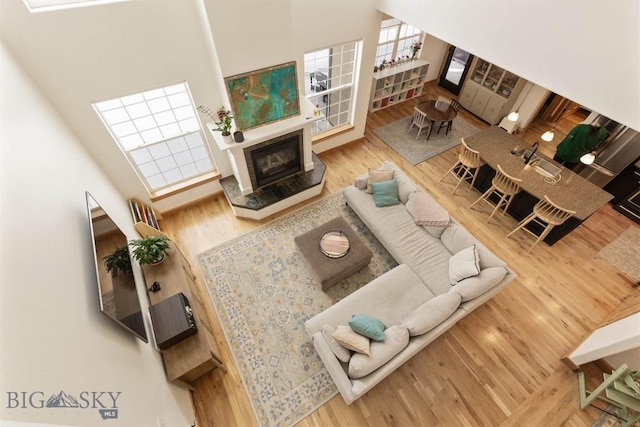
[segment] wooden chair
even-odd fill
[[[506,237],[510,236],[518,230],[522,229],[538,238],[533,244],[528,251],[530,253],[537,243],[545,238],[554,227],[562,224],[576,212],[565,209],[555,204],[545,195],[543,200],[541,200],[533,207],[533,212],[520,222],[516,228],[509,233]],[[535,233],[524,227],[533,221],[545,227],[541,234],[538,237]]]
[[[500,165],[497,165],[496,174],[492,180],[492,186],[474,202],[470,205],[470,209],[475,205],[482,200],[493,206],[490,198],[495,192],[500,198],[498,202],[489,216],[486,222],[488,223],[496,212],[501,208],[503,208],[502,214],[504,215],[510,204],[514,196],[521,191],[520,184],[522,180],[511,176],[504,172]]]
[[[416,141],[423,129],[427,129],[427,140],[429,139],[429,135],[431,130],[432,122],[427,118],[425,113],[420,110],[416,107],[414,107],[414,114],[409,128],[407,132],[410,132],[414,126],[418,127],[418,133],[417,131]]]
[[[464,138],[461,138],[461,148],[458,157],[458,161],[445,174],[440,180],[441,183],[450,173],[459,181],[452,192],[454,195],[461,183],[471,177],[470,188],[473,188],[479,169],[484,163],[481,159],[479,151],[474,150],[469,147],[464,140]],[[458,174],[462,171],[462,175]]]
[[[422,94],[417,97],[417,101],[418,105],[420,103],[429,101],[431,95],[429,91],[424,91]]]
[[[438,102],[446,103],[447,104],[456,111],[456,113],[460,110],[461,106],[458,101],[447,98],[446,97],[440,96],[437,101]],[[446,129],[445,135],[448,135],[448,133],[451,129],[453,120],[448,120],[450,121],[441,122],[437,132],[439,134],[440,130],[444,128]]]

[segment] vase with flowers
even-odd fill
[[[410,47],[411,53],[412,53],[411,60],[415,60],[417,55],[420,50],[422,46],[422,42],[418,41],[414,41]]]
[[[212,112],[206,107],[202,105],[196,108],[199,112],[206,115],[212,119],[215,125],[215,126],[212,130],[221,132],[225,142],[234,142],[231,134],[232,121],[233,117],[231,111],[221,107],[215,112]]]

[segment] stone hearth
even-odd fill
[[[271,215],[291,205],[292,199],[300,198],[299,202],[320,194],[324,185],[324,175],[327,167],[314,153],[312,157],[314,165],[312,170],[298,173],[263,187],[248,195],[243,195],[234,176],[230,176],[220,180],[224,192],[236,216],[254,219],[261,219]],[[278,205],[283,203],[287,204],[284,208]]]

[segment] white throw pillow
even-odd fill
[[[337,330],[334,326],[326,324],[321,329],[323,337],[334,354],[340,361],[345,363],[349,361],[351,357],[351,351],[343,346],[332,337],[333,333]]]
[[[370,350],[370,339],[358,334],[352,330],[350,326],[346,325],[336,325],[336,331],[332,335],[335,340],[341,345],[347,349],[363,354],[368,355]]]
[[[478,275],[480,273],[479,258],[476,245],[473,245],[458,252],[449,259],[449,275],[451,286],[464,279]]]
[[[483,269],[477,276],[462,280],[450,289],[449,293],[456,293],[460,295],[463,303],[479,296],[486,292],[498,284],[507,275],[507,270],[503,267],[491,267]]]
[[[384,341],[376,342],[371,342],[369,355],[359,354],[357,353],[353,355],[349,363],[348,372],[349,377],[353,379],[361,378],[376,370],[390,360],[407,346],[409,341],[409,333],[405,325],[395,325],[388,328],[384,331],[385,337]]]
[[[461,296],[454,292],[439,295],[422,304],[407,315],[400,323],[406,326],[409,332],[410,336],[415,336],[424,334],[437,326],[454,313],[461,303]]]

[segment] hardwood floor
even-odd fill
[[[596,327],[628,295],[634,292],[633,283],[598,256],[598,252],[633,223],[608,206],[601,209],[574,231],[552,247],[541,242],[530,255],[525,252],[532,242],[532,236],[521,232],[508,239],[503,238],[517,223],[512,217],[497,215],[490,225],[485,223],[491,208],[487,205],[467,208],[480,195],[464,186],[452,197],[453,181],[438,182],[455,160],[458,148],[414,166],[405,161],[372,133],[373,129],[410,115],[415,102],[408,101],[368,116],[364,140],[320,155],[327,166],[327,182],[321,197],[325,197],[351,184],[354,178],[388,159],[400,166],[426,189],[466,228],[509,264],[518,276],[506,289],[465,318],[363,397],[348,407],[339,394],[300,423],[302,427],[324,426],[590,426],[601,414],[595,409],[579,410],[577,378],[559,360]],[[195,257],[205,250],[257,227],[262,223],[234,218],[224,196],[220,195],[165,217],[161,225],[179,244],[197,270]],[[209,313],[228,373],[214,371],[199,381],[193,399],[199,426],[256,426],[253,414],[214,311]],[[552,157],[557,144],[581,117],[570,117],[558,126],[554,143],[541,143],[540,152]],[[529,143],[535,141],[551,124],[534,122],[520,137]],[[585,367],[591,385],[602,381],[601,373],[594,365]],[[482,129],[488,125],[461,109],[460,116]],[[434,85],[432,92],[447,94]]]

